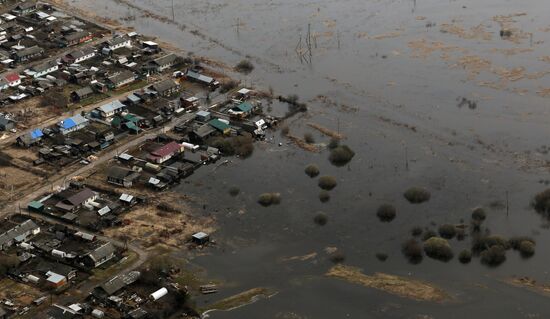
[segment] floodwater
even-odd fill
[[[348,166],[336,168],[327,161],[328,152],[310,153],[289,144],[276,132],[257,145],[253,157],[243,160],[234,157],[229,165],[204,167],[177,189],[201,199],[196,203],[197,213],[215,215],[221,227],[213,236],[219,244],[192,261],[207,270],[208,277],[225,282],[220,293],[198,299],[200,305],[256,287],[270,287],[279,292],[271,298],[227,312],[210,312],[210,318],[505,318],[547,318],[550,314],[549,297],[503,283],[512,276],[528,276],[540,283],[550,283],[548,250],[550,235],[546,222],[528,207],[533,194],[545,188],[550,130],[547,91],[550,86],[550,64],[545,56],[550,46],[548,15],[550,4],[543,0],[427,1],[227,0],[182,1],[160,0],[75,0],[71,3],[101,16],[108,17],[188,51],[233,65],[247,57],[257,66],[249,76],[237,75],[243,82],[265,88],[271,87],[278,95],[296,94],[310,105],[308,114],[291,119],[288,124],[294,135],[312,132],[319,144],[330,140],[307,126],[310,121],[341,132],[357,155]],[[472,208],[497,201],[504,202],[508,191],[509,209],[490,209],[486,223],[492,234],[533,236],[537,241],[537,254],[526,261],[510,250],[505,263],[496,269],[481,265],[477,257],[468,265],[461,265],[456,258],[446,263],[425,258],[419,265],[410,265],[400,253],[401,243],[410,237],[411,227],[468,221]],[[361,268],[367,274],[382,272],[429,281],[449,292],[454,300],[441,304],[413,301],[323,276],[331,264],[324,249],[335,246],[346,255],[345,264]],[[322,174],[335,175],[339,181],[327,204],[319,202],[317,181],[306,176],[302,170],[308,163],[318,163]],[[420,205],[407,204],[402,195],[403,191],[416,184],[432,191],[432,200]],[[375,216],[377,206],[388,201],[397,207],[397,217],[392,223],[380,223]],[[262,192],[281,192],[282,204],[264,209],[255,200]],[[330,217],[324,228],[313,224],[313,216],[321,210]],[[456,254],[470,245],[468,240],[450,242]],[[238,186],[242,193],[234,199],[227,193],[230,186]],[[288,257],[305,255],[317,253],[312,259],[284,261]],[[383,263],[374,258],[377,252],[388,253],[389,259]],[[500,37],[500,30],[511,30],[511,36]]]

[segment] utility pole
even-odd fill
[[[405,148],[405,163],[407,172],[409,170],[408,155],[408,149],[406,145]]]
[[[506,191],[506,212],[508,218],[509,215],[509,193],[510,192]]]
[[[175,23],[175,15],[174,4],[174,0],[172,0],[172,19]]]

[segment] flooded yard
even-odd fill
[[[223,283],[219,293],[198,298],[199,308],[253,289],[269,289],[269,297],[247,298],[247,305],[228,311],[209,311],[209,318],[485,318],[546,318],[550,313],[545,285],[550,283],[547,269],[550,234],[547,221],[530,207],[531,199],[548,185],[550,66],[549,62],[550,26],[545,16],[550,6],[544,1],[417,1],[304,1],[210,0],[198,2],[162,0],[73,0],[66,3],[118,23],[121,29],[132,29],[171,44],[174,48],[216,61],[220,72],[233,73],[232,67],[245,58],[256,66],[249,75],[235,75],[243,84],[284,96],[296,94],[309,110],[286,120],[291,136],[302,138],[308,132],[319,152],[308,152],[277,132],[268,134],[266,141],[257,143],[251,158],[231,158],[229,164],[200,169],[177,188],[179,192],[200,199],[192,204],[198,212],[218,220],[219,228],[212,236],[218,244],[197,254],[192,261],[206,270],[209,276]],[[473,208],[484,206],[488,215],[482,226],[483,235],[530,236],[537,242],[535,256],[523,259],[514,249],[506,250],[506,261],[497,267],[485,266],[476,255],[468,265],[459,263],[458,253],[471,248],[475,235],[468,229],[465,240],[449,239],[455,257],[446,263],[424,256],[420,263],[412,264],[401,254],[402,243],[410,239],[413,226],[435,231],[442,224],[469,224]],[[397,283],[422,282],[448,297],[442,302],[407,297],[409,292],[393,293],[379,287],[392,284],[376,273],[389,274]],[[331,137],[320,126],[345,137],[340,141],[356,153],[350,163],[337,168],[328,160]],[[318,178],[310,178],[303,171],[311,163],[318,165],[321,176],[334,176],[337,183],[327,202],[321,202]],[[402,194],[415,185],[431,192],[430,201],[412,205]],[[384,224],[375,216],[379,206],[388,203],[395,207],[396,218]],[[335,251],[340,254],[337,261],[354,270],[345,276],[326,276],[333,265]],[[280,193],[280,204],[264,207],[256,202],[261,193]],[[268,114],[286,114],[286,106],[275,101]],[[321,211],[327,217],[324,227],[313,221]],[[240,188],[237,197],[229,194],[232,187]],[[387,260],[380,261],[375,254],[387,254]],[[358,275],[358,284],[349,275]]]

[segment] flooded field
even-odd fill
[[[201,251],[192,262],[205,269],[209,277],[224,283],[219,293],[197,299],[198,306],[256,288],[267,288],[274,293],[231,311],[208,312],[210,318],[465,318],[497,318],[544,318],[550,315],[546,285],[550,283],[548,270],[550,241],[549,223],[530,207],[530,200],[548,184],[550,117],[550,25],[545,15],[550,7],[546,1],[402,1],[308,1],[208,0],[197,2],[170,0],[73,0],[66,3],[168,43],[175,47],[219,62],[220,71],[231,73],[231,67],[246,58],[256,66],[252,74],[236,76],[245,84],[284,95],[296,94],[310,109],[286,122],[293,137],[311,133],[321,152],[309,152],[295,146],[277,131],[256,145],[254,154],[246,159],[233,158],[229,164],[201,169],[178,187],[180,192],[202,199],[193,206],[218,220],[217,246]],[[438,225],[469,223],[472,210],[479,205],[488,208],[483,231],[506,237],[531,236],[536,242],[536,254],[526,260],[515,250],[507,250],[506,261],[496,268],[482,265],[478,256],[465,266],[458,261],[458,253],[472,245],[472,236],[449,240],[455,257],[446,263],[425,256],[420,263],[412,264],[401,254],[402,243],[410,238],[414,226],[436,230]],[[330,138],[309,124],[313,123],[345,135],[342,141],[356,152],[350,164],[338,168],[328,161]],[[303,170],[310,162],[318,165],[321,175],[336,176],[337,184],[326,203],[320,202],[317,179],[308,177]],[[429,202],[411,205],[402,194],[414,185],[431,191]],[[391,223],[381,223],[376,215],[377,207],[388,202],[396,207],[396,217]],[[282,203],[265,208],[257,203],[258,195],[267,192],[280,192]],[[420,298],[394,287],[413,287],[417,284],[425,291],[438,291],[439,296]],[[335,273],[331,259],[336,252],[351,271]],[[325,226],[314,224],[314,217],[322,211],[328,218]],[[285,114],[285,106],[274,103],[272,114]],[[524,285],[513,277],[530,277],[537,283]],[[376,258],[377,252],[389,255],[384,262]],[[236,186],[241,192],[231,197],[229,189]],[[391,278],[395,285],[384,283],[381,278]]]

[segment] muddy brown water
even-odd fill
[[[518,318],[543,318],[550,315],[549,298],[501,283],[501,279],[515,275],[532,277],[543,283],[549,282],[547,249],[550,235],[542,220],[528,207],[532,195],[545,187],[538,181],[547,179],[547,154],[540,148],[549,145],[548,99],[536,93],[550,86],[550,76],[499,77],[503,69],[523,67],[528,74],[550,70],[550,64],[542,60],[550,44],[546,15],[550,7],[546,1],[356,1],[278,1],[238,0],[174,1],[175,23],[157,18],[173,19],[170,0],[137,0],[126,3],[114,0],[74,1],[70,3],[101,16],[116,19],[142,33],[157,36],[177,47],[233,65],[247,56],[257,67],[249,76],[237,75],[242,81],[283,94],[298,94],[302,101],[309,101],[310,113],[290,121],[291,131],[298,136],[312,131],[317,142],[328,143],[329,139],[305,125],[310,121],[341,132],[357,154],[349,166],[336,168],[327,161],[328,153],[310,154],[289,144],[277,133],[272,133],[266,142],[258,144],[252,157],[244,160],[234,158],[228,166],[202,168],[177,189],[199,197],[198,214],[215,214],[221,228],[213,235],[219,246],[194,260],[213,278],[228,282],[219,294],[199,298],[198,306],[255,287],[269,286],[280,292],[271,298],[228,312],[210,312],[210,318]],[[504,264],[497,268],[484,267],[476,258],[468,265],[461,265],[456,258],[446,264],[426,258],[418,265],[410,265],[399,252],[412,227],[468,220],[472,207],[505,200],[505,192],[509,192],[509,215],[502,209],[489,211],[487,225],[493,234],[533,236],[537,241],[537,254],[527,261],[510,251]],[[442,304],[409,301],[385,293],[322,276],[331,265],[324,250],[334,246],[346,254],[346,264],[362,268],[366,274],[378,271],[429,281],[448,291],[455,300]],[[308,163],[318,163],[322,174],[335,175],[339,180],[328,204],[319,203],[317,182],[302,172]],[[410,205],[401,197],[404,190],[416,184],[430,189],[433,198],[426,204]],[[377,206],[388,201],[397,207],[397,217],[391,224],[380,223],[375,216]],[[317,43],[313,39],[311,63],[305,62],[295,52],[301,36],[304,50],[309,22]],[[282,204],[263,209],[255,200],[262,192],[281,192]],[[498,15],[510,15],[506,27],[521,38],[517,44],[500,37],[501,26],[492,18]],[[311,219],[321,210],[330,217],[327,226],[316,226]],[[286,257],[305,255],[317,251],[317,257],[304,261],[281,261]],[[440,32],[442,24],[452,24],[464,30],[456,34]],[[450,242],[456,254],[468,246],[469,240]],[[472,64],[472,55],[491,61],[490,67]],[[476,102],[477,108],[458,107],[463,97]],[[525,52],[508,55],[493,50],[523,48]],[[238,186],[242,193],[234,199],[227,193],[230,186]],[[492,37],[489,41],[470,29],[474,27],[482,28]],[[423,58],[413,57],[415,45],[422,41]],[[382,264],[373,256],[378,252],[388,253],[389,259]],[[336,104],[319,102],[318,95],[329,97]],[[490,88],[480,81],[498,83],[499,89]],[[433,50],[433,46],[448,46],[445,50]]]

